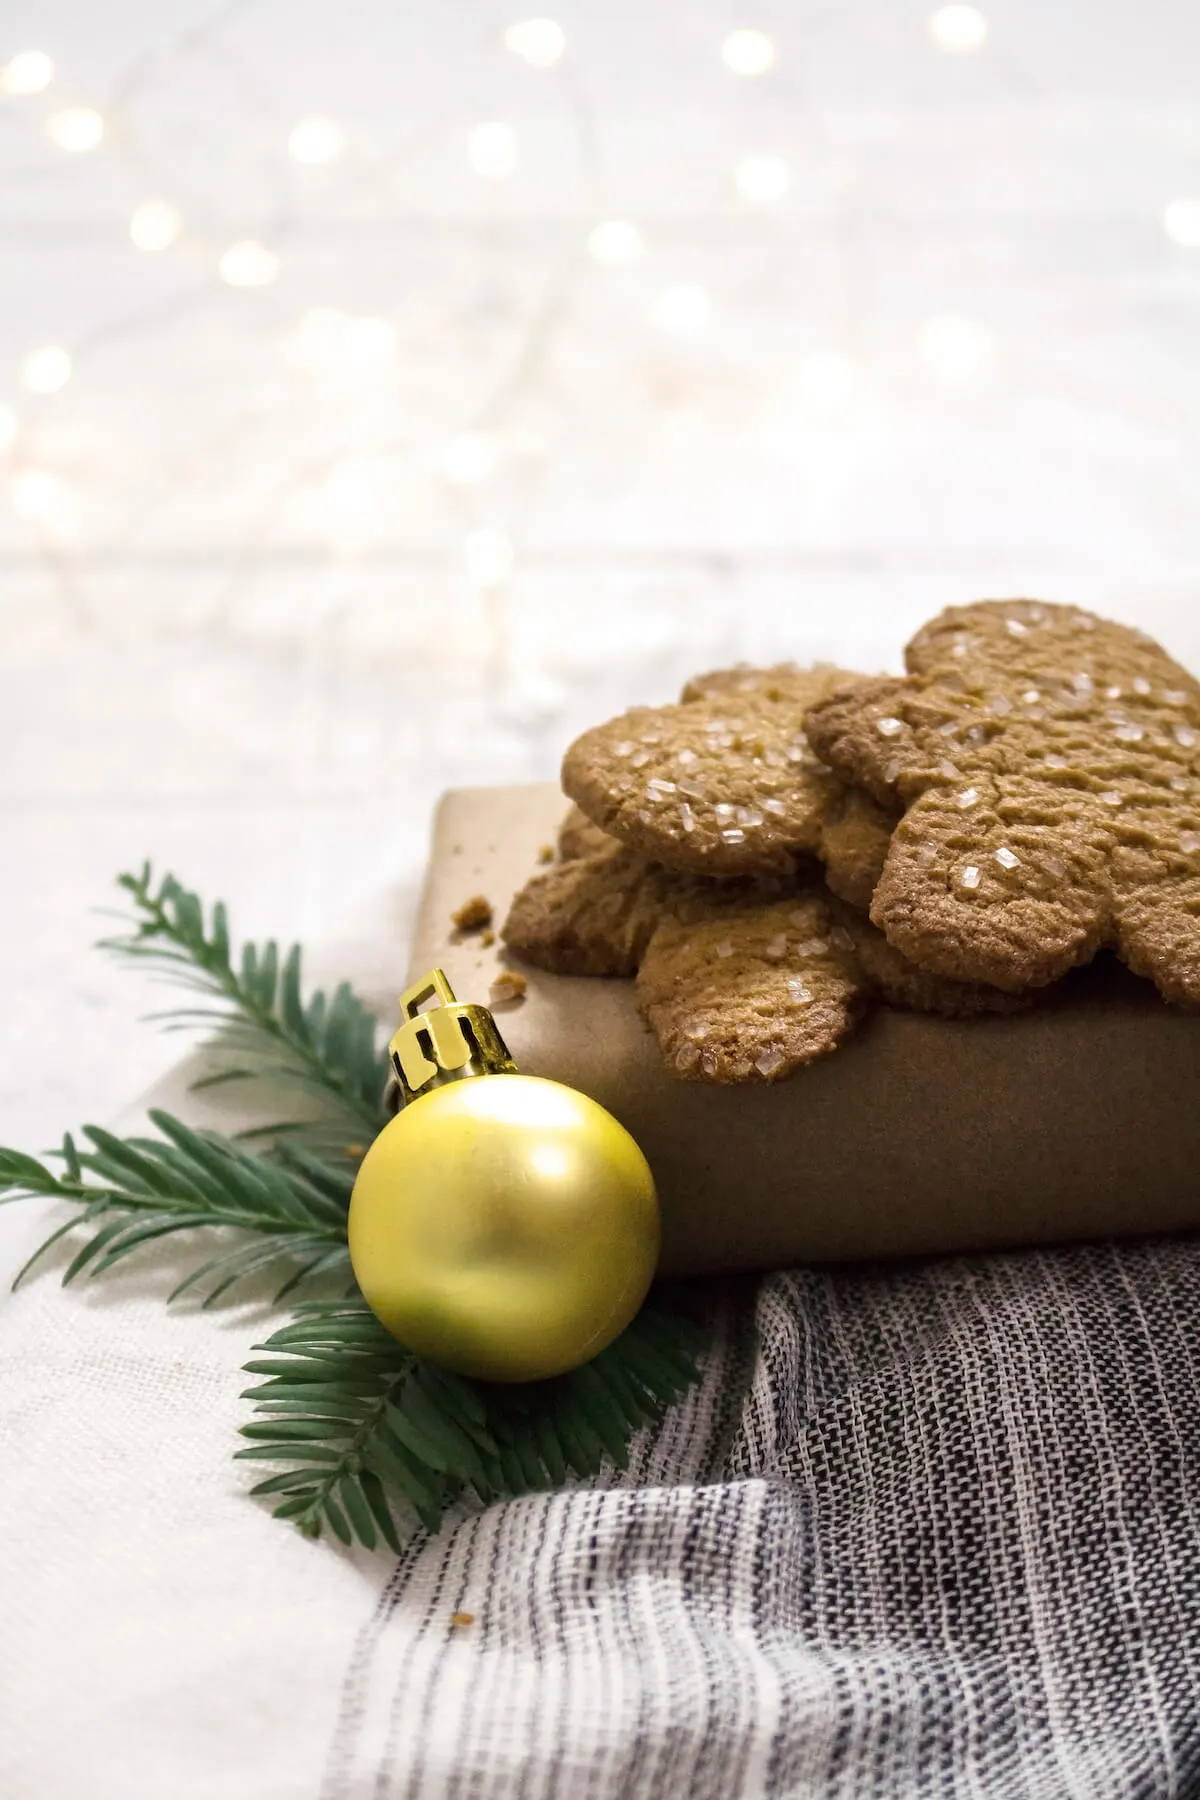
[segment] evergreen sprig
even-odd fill
[[[431,1531],[436,1529],[448,1504],[472,1492],[483,1503],[596,1474],[607,1460],[625,1468],[632,1432],[655,1419],[694,1382],[701,1335],[692,1323],[647,1306],[620,1339],[583,1368],[528,1388],[472,1382],[413,1356],[394,1342],[358,1297],[302,1305],[291,1323],[258,1347],[264,1354],[246,1364],[246,1372],[267,1378],[242,1396],[255,1402],[256,1421],[240,1428],[250,1443],[237,1457],[292,1464],[251,1490],[279,1500],[274,1516],[292,1519],[307,1535],[318,1536],[325,1524],[347,1544],[356,1539],[371,1548],[379,1537],[395,1550],[400,1542],[391,1508],[397,1501]]]
[[[169,1301],[209,1283],[202,1304],[209,1306],[247,1276],[275,1265],[288,1274],[274,1298],[281,1301],[301,1280],[321,1274],[350,1274],[345,1224],[354,1175],[349,1165],[338,1168],[294,1144],[279,1144],[275,1162],[216,1134],[196,1131],[166,1112],[153,1110],[149,1116],[163,1136],[121,1138],[94,1125],[83,1128],[84,1149],[68,1133],[56,1158],[64,1164],[61,1175],[33,1157],[0,1147],[0,1201],[33,1196],[70,1202],[77,1210],[37,1248],[13,1281],[15,1288],[53,1245],[74,1232],[86,1237],[63,1272],[64,1285],[83,1273],[103,1275],[144,1244],[178,1233],[233,1227],[251,1238],[203,1259],[168,1295]]]
[[[382,1126],[386,1058],[377,1051],[378,1023],[345,983],[328,1004],[320,993],[302,1000],[298,946],[281,959],[275,944],[247,945],[234,963],[225,908],[215,904],[206,925],[202,902],[169,875],[155,888],[149,864],[118,879],[135,904],[132,932],[105,945],[207,995],[213,1004],[165,1015],[175,1023],[216,1025],[222,1046],[238,1045],[252,1061],[223,1068],[211,1081],[280,1074],[301,1084],[322,1117],[324,1136],[301,1142],[309,1117],[266,1128],[267,1150],[189,1126],[162,1110],[149,1115],[160,1136],[120,1137],[92,1125],[52,1154],[62,1169],[15,1150],[0,1149],[0,1201],[34,1196],[68,1203],[74,1209],[24,1265],[15,1286],[53,1245],[77,1232],[84,1240],[65,1267],[63,1282],[107,1273],[144,1245],[175,1234],[233,1231],[235,1241],[198,1261],[167,1297],[199,1294],[209,1307],[250,1275],[279,1270],[278,1303],[309,1277],[350,1278],[345,1226],[358,1147],[344,1145],[348,1129],[372,1135]],[[472,1495],[483,1502],[596,1474],[606,1461],[625,1467],[632,1433],[658,1418],[695,1380],[703,1336],[690,1319],[650,1304],[615,1343],[580,1370],[532,1385],[471,1382],[413,1356],[386,1333],[357,1294],[301,1304],[244,1368],[261,1383],[245,1393],[256,1413],[238,1457],[286,1465],[250,1491],[276,1500],[275,1513],[316,1538],[327,1528],[344,1542],[397,1549],[414,1520],[435,1531],[449,1504]]]
[[[259,1126],[244,1135],[276,1140],[287,1133],[305,1134],[325,1147],[341,1138],[375,1134],[386,1120],[382,1103],[388,1071],[386,1049],[377,1047],[378,1022],[344,981],[329,999],[321,989],[303,999],[301,946],[295,944],[282,955],[276,940],[244,944],[237,959],[232,953],[227,910],[221,901],[213,905],[207,921],[202,900],[169,873],[156,886],[149,862],[137,873],[121,873],[117,883],[134,904],[125,932],[101,940],[101,947],[204,996],[206,1004],[172,1008],[159,1016],[169,1028],[213,1030],[220,1057],[218,1069],[194,1083],[196,1090],[267,1075],[299,1085],[309,1096],[310,1112],[305,1117]]]

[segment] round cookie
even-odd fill
[[[571,859],[534,876],[515,897],[499,934],[508,949],[530,964],[557,974],[618,977],[635,975],[650,938],[670,906],[681,900],[688,888],[687,878],[672,874],[590,827],[603,841],[599,850]]]
[[[818,854],[825,867],[826,882],[833,893],[864,913],[868,911],[883,868],[900,811],[895,805],[884,807],[863,789],[841,786],[830,797],[828,808],[821,821]]]
[[[743,904],[699,899],[661,923],[647,946],[637,980],[639,1005],[657,1038],[668,1069],[679,1078],[728,1084],[754,1080],[778,1080],[837,1047],[851,1031],[869,995],[852,951],[832,942],[830,915],[823,892],[810,889],[768,903],[748,898]]]
[[[907,810],[893,834],[870,916],[906,958],[933,972],[1017,991],[1051,982],[1107,944],[1173,1002],[1200,1007],[1200,685],[1147,636],[1071,607],[1015,599],[950,609],[921,630],[907,649],[908,678],[868,683],[814,705],[805,722],[815,754],[884,803],[899,800]]]
[[[715,698],[746,696],[763,697],[772,701],[791,701],[803,711],[820,696],[819,689],[828,692],[862,678],[824,663],[804,668],[790,661],[761,668],[743,664],[694,676],[685,684],[680,697],[682,703]]]
[[[803,710],[854,679],[832,669],[790,672],[786,689],[776,682],[742,693],[717,693],[674,705],[634,709],[583,734],[567,751],[562,771],[563,789],[597,825],[630,846],[674,869],[716,877],[793,871],[800,860],[819,851],[822,819],[838,786],[826,766],[813,754],[802,728]]]
[[[558,860],[564,862],[580,857],[591,855],[610,846],[613,840],[587,817],[577,805],[571,804],[559,827],[556,845]]]

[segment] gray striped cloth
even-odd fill
[[[1181,1241],[928,1263],[889,1271],[782,1274],[722,1302],[705,1382],[638,1450],[628,1478],[496,1506],[411,1549],[354,1650],[322,1790],[323,1800],[731,1800],[737,1796],[988,1796],[988,1800],[1129,1800],[1200,1795],[1200,1246]]]

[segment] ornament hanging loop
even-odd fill
[[[438,967],[407,989],[399,1000],[403,1022],[389,1043],[389,1056],[394,1074],[397,1105],[402,1106],[446,1083],[480,1075],[516,1072],[516,1066],[490,1012],[482,1006],[457,1003],[446,974]],[[425,1007],[431,999],[438,1004]]]

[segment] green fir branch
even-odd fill
[[[254,1402],[256,1420],[240,1429],[249,1442],[238,1458],[288,1464],[250,1490],[278,1501],[274,1516],[291,1519],[307,1536],[318,1537],[327,1526],[340,1540],[373,1548],[378,1538],[396,1550],[413,1519],[435,1532],[450,1504],[471,1494],[483,1503],[596,1475],[606,1463],[626,1467],[632,1433],[658,1419],[695,1381],[703,1337],[691,1322],[648,1306],[613,1345],[584,1367],[540,1384],[512,1386],[469,1381],[414,1357],[388,1335],[360,1298],[302,1305],[289,1325],[269,1337],[245,1372],[265,1379],[242,1396]],[[391,1506],[398,1501],[403,1509],[399,1528]]]
[[[283,1275],[277,1305],[312,1277],[350,1277],[346,1215],[361,1145],[382,1128],[386,1056],[376,1048],[378,1024],[345,983],[332,996],[301,996],[299,947],[280,958],[276,944],[247,945],[235,963],[224,906],[213,906],[207,924],[201,900],[168,875],[156,888],[148,865],[119,879],[135,906],[128,933],[105,946],[203,995],[205,1004],[165,1015],[173,1026],[215,1025],[221,1049],[239,1055],[197,1085],[284,1075],[307,1095],[313,1114],[229,1138],[190,1127],[162,1110],[149,1115],[160,1136],[120,1137],[91,1125],[47,1160],[0,1148],[0,1201],[38,1196],[73,1208],[19,1272],[15,1286],[60,1242],[77,1239],[62,1280],[107,1274],[136,1251],[172,1236],[232,1230],[236,1242],[209,1248],[168,1296],[198,1295],[211,1306],[248,1277],[272,1269]],[[255,1414],[238,1457],[277,1465],[253,1490],[311,1538],[328,1530],[344,1543],[397,1550],[415,1523],[435,1531],[452,1503],[472,1496],[484,1503],[626,1466],[632,1434],[657,1420],[695,1381],[704,1338],[693,1322],[658,1304],[646,1307],[618,1340],[585,1367],[549,1381],[509,1386],[470,1381],[419,1359],[390,1338],[357,1294],[345,1299],[304,1302],[245,1366],[261,1383],[247,1392]]]
[[[299,944],[282,955],[276,942],[246,943],[234,959],[227,912],[223,902],[213,904],[206,924],[204,903],[169,873],[156,886],[149,862],[137,875],[126,871],[117,880],[133,905],[126,932],[101,940],[101,947],[129,961],[143,965],[204,997],[205,1004],[172,1008],[157,1016],[169,1029],[214,1030],[219,1049],[237,1058],[194,1084],[198,1089],[260,1076],[283,1077],[324,1104],[324,1138],[336,1142],[339,1135],[374,1135],[387,1120],[382,1103],[388,1072],[386,1050],[377,1048],[378,1022],[344,981],[329,998],[320,989],[304,1001]],[[311,1130],[314,1121],[306,1119],[257,1128],[266,1137]]]
[[[83,1128],[84,1149],[68,1133],[55,1159],[64,1165],[61,1174],[35,1158],[0,1148],[0,1200],[38,1197],[68,1202],[78,1210],[40,1245],[15,1278],[15,1288],[57,1242],[75,1232],[84,1239],[63,1272],[64,1286],[83,1273],[106,1274],[136,1249],[168,1236],[223,1227],[250,1234],[250,1240],[205,1259],[185,1277],[169,1298],[208,1284],[202,1304],[208,1307],[248,1275],[275,1264],[288,1272],[283,1295],[308,1275],[350,1273],[345,1227],[354,1170],[322,1162],[297,1146],[280,1145],[276,1162],[254,1154],[229,1139],[192,1129],[168,1113],[154,1110],[149,1117],[163,1136],[120,1138],[94,1125]]]

